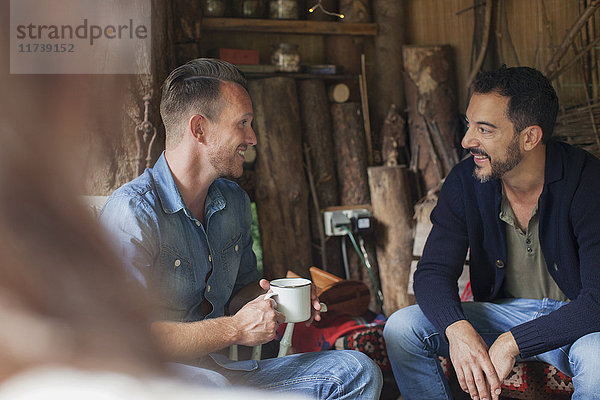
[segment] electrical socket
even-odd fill
[[[353,232],[370,230],[371,226],[371,212],[365,208],[353,208],[351,209],[345,209],[325,210],[323,213],[325,234],[328,236],[343,236],[347,234],[347,231],[342,226],[346,226],[349,230]]]

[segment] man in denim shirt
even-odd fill
[[[280,391],[293,391],[324,399],[378,398],[381,388],[381,372],[370,359],[360,352],[344,351],[299,354],[274,359],[233,362],[217,352],[234,344],[254,346],[273,340],[278,326],[286,318],[273,308],[273,300],[263,298],[270,285],[264,278],[257,284],[259,276],[250,233],[251,215],[249,197],[239,186],[223,177],[240,177],[243,171],[244,153],[257,139],[251,126],[253,111],[244,76],[233,65],[214,59],[197,59],[175,69],[164,82],[160,109],[166,131],[166,149],[152,169],[147,169],[141,176],[118,189],[108,200],[99,216],[116,242],[130,276],[146,288],[158,314],[151,328],[162,349],[169,358],[180,363],[178,370],[199,382],[225,386],[232,383]],[[313,317],[319,319],[319,301],[313,296]]]

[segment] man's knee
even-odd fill
[[[415,337],[415,333],[426,319],[418,305],[413,305],[399,310],[391,315],[386,322],[383,333],[386,343],[396,343],[410,341]]]
[[[569,351],[569,361],[574,375],[573,382],[577,398],[593,399],[600,398],[598,391],[598,382],[600,382],[600,359],[598,356],[598,350],[600,347],[600,333],[592,333],[586,335],[574,342]]]
[[[570,349],[569,356],[570,363],[574,373],[577,373],[577,370],[585,371],[587,373],[592,373],[599,377],[600,377],[600,357],[598,357],[598,349],[600,349],[600,333],[592,333],[587,335],[586,335],[574,342]]]
[[[371,374],[375,377],[381,375],[381,371],[375,362],[365,354],[361,352],[353,350],[337,350],[324,352],[320,353],[326,355],[326,358],[322,358],[323,362],[334,366],[333,370],[340,370],[339,375],[352,375]]]
[[[350,356],[353,357],[358,364],[358,368],[360,372],[372,377],[373,381],[382,383],[382,375],[381,370],[377,364],[369,357],[363,353],[358,351],[349,351]],[[360,375],[360,373],[357,374]]]
[[[320,379],[319,398],[333,399],[344,398],[378,399],[382,388],[383,380],[381,371],[374,361],[364,354],[358,351],[350,350],[336,350],[317,353],[321,355],[314,363],[311,368],[318,372]]]
[[[365,354],[358,351],[349,350],[343,351],[335,351],[337,357],[334,361],[340,372],[340,377],[346,384],[345,391],[347,394],[353,392],[363,397],[359,398],[378,398],[383,382],[382,372],[375,362]]]

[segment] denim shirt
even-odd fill
[[[163,153],[152,169],[146,169],[141,176],[117,189],[108,199],[100,214],[100,219],[115,242],[129,275],[147,289],[151,299],[158,302],[158,319],[187,322],[223,316],[230,300],[242,287],[259,279],[250,231],[252,215],[248,196],[236,183],[223,179],[216,179],[209,188],[205,204],[204,225],[194,216],[185,204],[180,194]],[[206,317],[201,314],[200,305],[205,298],[212,306],[212,310]]]

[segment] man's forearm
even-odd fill
[[[248,346],[263,344],[274,339],[277,328],[285,320],[285,316],[273,308],[272,299],[265,300],[263,296],[259,296],[244,305],[235,315],[193,322],[178,322],[160,321],[152,324],[152,332],[165,355],[171,360],[184,362],[193,360],[234,344],[240,344]],[[261,284],[268,285],[266,281],[261,281]],[[249,287],[248,291],[256,290]]]
[[[239,340],[240,333],[234,324],[232,317],[221,317],[194,322],[184,322],[162,321],[154,322],[151,327],[152,333],[160,349],[169,361],[185,362],[193,360],[227,347],[235,343]]]

